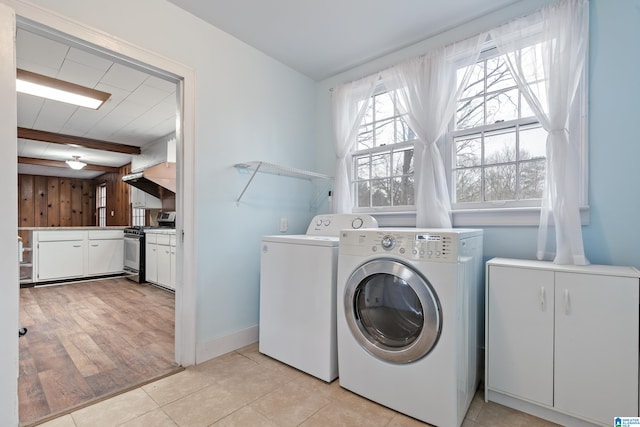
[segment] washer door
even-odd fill
[[[354,337],[369,353],[382,360],[397,363],[407,363],[415,361],[427,355],[437,343],[441,330],[442,318],[439,301],[431,285],[423,276],[407,265],[392,259],[377,259],[366,263],[353,272],[346,285],[344,299],[344,306],[347,322]]]

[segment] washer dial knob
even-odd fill
[[[358,229],[362,227],[364,223],[363,219],[359,217],[356,217],[352,222],[352,228],[354,229]]]
[[[386,235],[382,238],[381,242],[381,246],[386,250],[391,250],[395,246],[396,242],[395,238],[390,235]]]

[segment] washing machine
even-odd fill
[[[336,286],[339,234],[341,229],[361,229],[367,227],[377,227],[376,219],[369,215],[332,214],[315,216],[309,225],[305,235],[279,235],[263,236],[262,243],[260,278],[260,303],[259,348],[260,352],[330,383],[338,376],[336,333]]]
[[[417,419],[439,427],[460,427],[477,387],[481,351],[479,339],[483,330],[481,303],[482,263],[482,230],[460,229],[380,229],[366,230],[342,230],[340,239],[337,296],[338,360],[341,386],[371,400]]]

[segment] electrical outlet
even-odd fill
[[[288,231],[288,219],[285,217],[281,217],[280,220],[280,232],[284,232]]]

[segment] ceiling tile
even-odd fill
[[[31,63],[43,65],[51,69],[59,70],[70,47],[63,44],[23,30],[18,28],[16,43],[16,56],[21,60]]]
[[[35,129],[52,132],[61,132],[65,124],[73,114],[79,107],[64,103],[50,100],[45,100],[40,113],[33,126]]]
[[[128,68],[116,62],[106,73],[102,80],[102,83],[116,87],[130,92],[134,90],[139,86],[147,79],[148,75],[132,68]]]
[[[95,69],[100,71],[105,72],[115,63],[100,56],[72,47],[67,54],[66,59]]]
[[[58,75],[58,79],[65,81],[74,83],[85,87],[94,88],[99,82],[104,73],[104,72],[88,66],[69,60],[65,60]]]
[[[17,105],[18,127],[31,128],[33,127],[40,111],[44,103],[44,99],[39,97],[20,93],[17,93]]]

